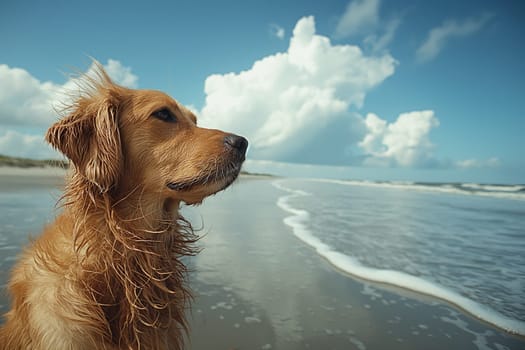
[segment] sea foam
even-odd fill
[[[353,186],[358,186],[375,187],[426,192],[479,196],[504,199],[519,200],[525,200],[525,186],[517,185],[512,185],[508,186],[502,185],[486,185],[469,183],[467,184],[453,184],[449,183],[437,184],[425,183],[403,182],[379,182],[367,181],[347,180],[325,179],[313,179],[314,181]]]
[[[509,318],[454,291],[419,277],[413,276],[403,272],[393,270],[372,268],[363,265],[357,259],[335,250],[313,234],[308,227],[310,213],[306,210],[294,208],[290,203],[291,199],[311,195],[306,192],[289,188],[283,185],[283,180],[276,180],[271,184],[277,188],[289,194],[279,197],[276,204],[283,210],[292,214],[283,220],[285,224],[291,227],[295,236],[310,246],[321,256],[338,269],[353,276],[366,280],[398,287],[422,294],[431,296],[453,304],[479,319],[498,327],[510,333],[525,335],[525,322]],[[330,182],[348,184],[346,181],[328,180]],[[400,186],[407,186],[406,183]]]

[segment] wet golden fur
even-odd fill
[[[193,244],[196,238],[189,224],[178,213],[180,202],[191,204],[200,203],[205,197],[223,189],[234,180],[244,159],[244,153],[224,145],[225,132],[199,128],[192,113],[167,95],[157,91],[133,90],[115,85],[97,63],[96,77],[83,77],[83,92],[67,110],[65,117],[49,128],[46,140],[67,156],[72,164],[62,201],[63,211],[25,251],[13,271],[9,284],[12,306],[0,331],[0,349],[181,349],[187,327],[185,312],[191,297],[185,283],[187,270],[180,258],[196,253]],[[167,109],[176,119],[167,121],[155,117],[158,109]]]

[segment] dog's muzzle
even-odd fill
[[[244,161],[247,148],[248,148],[248,142],[246,138],[233,134],[229,134],[224,137],[224,143],[226,147],[230,148],[236,152],[237,152],[239,157],[241,161]]]
[[[211,183],[221,183],[221,189],[228,187],[237,177],[240,173],[241,167],[245,159],[246,153],[248,146],[248,142],[246,138],[233,134],[227,134],[223,140],[224,146],[226,150],[223,160],[217,163],[217,167],[212,170],[202,174],[202,176],[188,181],[174,182],[167,183],[167,187],[172,190],[181,191],[188,191],[192,189],[196,186],[204,185],[208,185]]]

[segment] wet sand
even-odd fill
[[[54,167],[46,167],[40,168],[36,167],[26,168],[10,167],[0,166],[0,191],[8,191],[39,187],[48,186],[52,186],[57,187],[63,185],[65,176],[67,172],[65,169]]]

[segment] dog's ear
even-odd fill
[[[122,165],[122,157],[121,142],[118,123],[118,96],[112,96],[112,91],[108,89],[100,90],[95,95],[79,98],[76,102],[72,112],[67,116],[53,125],[47,132],[46,137],[47,141],[71,160],[79,173],[88,180],[97,186],[101,193],[106,193],[118,183]]]

